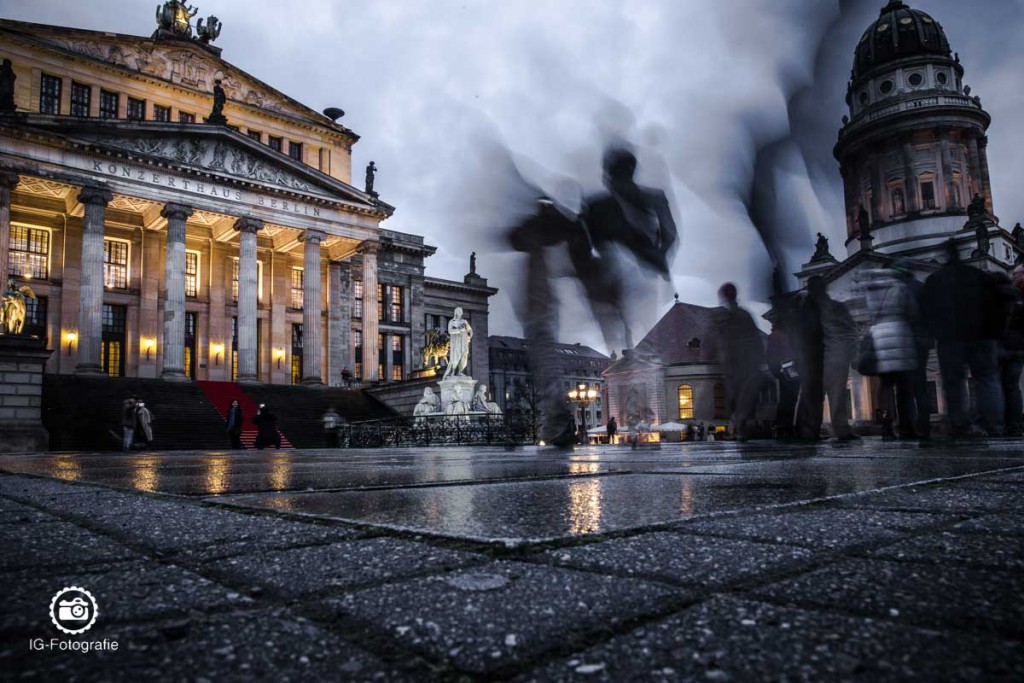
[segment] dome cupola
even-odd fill
[[[925,12],[910,8],[900,0],[891,0],[881,11],[879,18],[868,27],[857,45],[852,75],[854,82],[878,68],[884,67],[897,60],[921,56],[936,56],[949,58],[951,53],[949,42],[941,25]]]

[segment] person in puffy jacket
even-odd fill
[[[920,316],[915,294],[907,284],[904,273],[891,269],[880,269],[866,272],[867,280],[863,285],[870,322],[870,334],[876,354],[875,369],[881,381],[877,407],[898,419],[899,439],[915,439],[916,408],[914,390],[914,375],[918,362],[918,346],[912,323]]]

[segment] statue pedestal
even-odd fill
[[[46,349],[46,339],[17,335],[0,335],[0,382],[6,389],[0,396],[0,453],[21,453],[44,452],[49,448],[49,438],[41,418],[43,366],[53,351]]]
[[[458,402],[462,402],[465,406],[461,412],[466,412],[470,410],[477,383],[476,379],[466,376],[456,376],[443,379],[439,382],[441,390],[441,413],[447,413],[449,407]]]

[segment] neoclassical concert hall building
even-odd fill
[[[420,237],[381,228],[394,209],[373,191],[371,171],[357,188],[352,177],[352,150],[360,136],[337,122],[340,109],[318,113],[224,60],[213,42],[221,28],[215,17],[194,26],[187,6],[172,0],[159,8],[156,33],[144,37],[0,20],[1,81],[13,85],[13,97],[0,116],[0,282],[30,285],[38,298],[29,301],[27,328],[51,341],[47,373],[340,385],[345,369],[362,384],[403,380],[422,365],[420,351],[429,328],[444,328],[455,306],[462,306],[475,329],[472,375],[487,378],[487,301],[496,291],[472,267],[461,282],[426,277],[423,263],[435,250]]]

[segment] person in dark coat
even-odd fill
[[[737,440],[744,441],[749,437],[749,423],[754,418],[759,394],[767,379],[767,367],[761,334],[748,311],[738,306],[736,285],[726,282],[719,290],[720,307],[714,310],[713,318],[721,339],[720,352],[725,378],[727,406]]]
[[[999,377],[998,346],[1006,327],[1006,306],[994,278],[980,270],[962,263],[955,243],[951,239],[946,248],[947,263],[926,279],[922,295],[924,317],[937,341],[937,349],[949,424],[949,433],[954,436],[1002,436],[1004,424],[1004,401]],[[968,399],[966,390],[966,370],[968,366],[976,388],[978,416],[975,425],[968,412]]]
[[[912,373],[912,387],[917,418],[914,430],[919,439],[926,441],[931,438],[931,419],[933,402],[929,388],[928,373],[928,361],[931,351],[934,347],[934,340],[923,314],[923,283],[914,277],[908,259],[899,259],[891,266],[908,288],[910,292],[917,309],[916,315],[909,320],[914,337],[917,357],[915,367]]]
[[[231,441],[231,448],[235,450],[242,450],[241,436],[244,422],[244,414],[237,399],[231,402],[228,413],[226,423],[226,432]]]
[[[607,435],[609,444],[614,444],[615,438],[617,431],[617,424],[616,420],[613,415],[609,420],[607,427]]]
[[[868,312],[871,323],[869,331],[875,352],[874,367],[881,381],[878,404],[892,420],[898,416],[899,439],[915,439],[916,409],[914,395],[914,374],[918,361],[918,350],[912,322],[919,317],[917,300],[901,274],[893,269],[877,269],[866,272],[867,280],[864,288]]]
[[[1024,399],[1021,392],[1020,381],[1024,365],[1024,265],[1020,265],[1014,271],[1008,294],[1011,300],[1011,309],[1007,329],[1002,339],[1000,358],[1000,376],[1005,402],[1004,435],[1010,437],[1024,436]]]
[[[257,413],[253,418],[253,422],[257,427],[257,437],[255,443],[256,448],[261,450],[265,447],[272,445],[279,449],[281,448],[280,437],[277,428],[277,418],[265,404],[261,404]]]
[[[800,388],[797,366],[795,345],[792,340],[792,336],[798,329],[797,315],[799,302],[791,296],[780,295],[775,297],[771,332],[768,337],[766,345],[766,358],[769,370],[777,380],[779,393],[776,411],[775,434],[777,439],[792,439],[797,435],[794,426],[797,404]]]
[[[824,396],[828,396],[833,436],[842,441],[858,439],[849,423],[849,394],[847,387],[850,367],[858,341],[857,325],[844,304],[829,297],[825,280],[820,276],[812,276],[807,282],[807,296],[800,307],[801,339],[798,352],[801,361],[798,365],[801,393],[798,408],[798,437],[817,441],[820,437]]]

